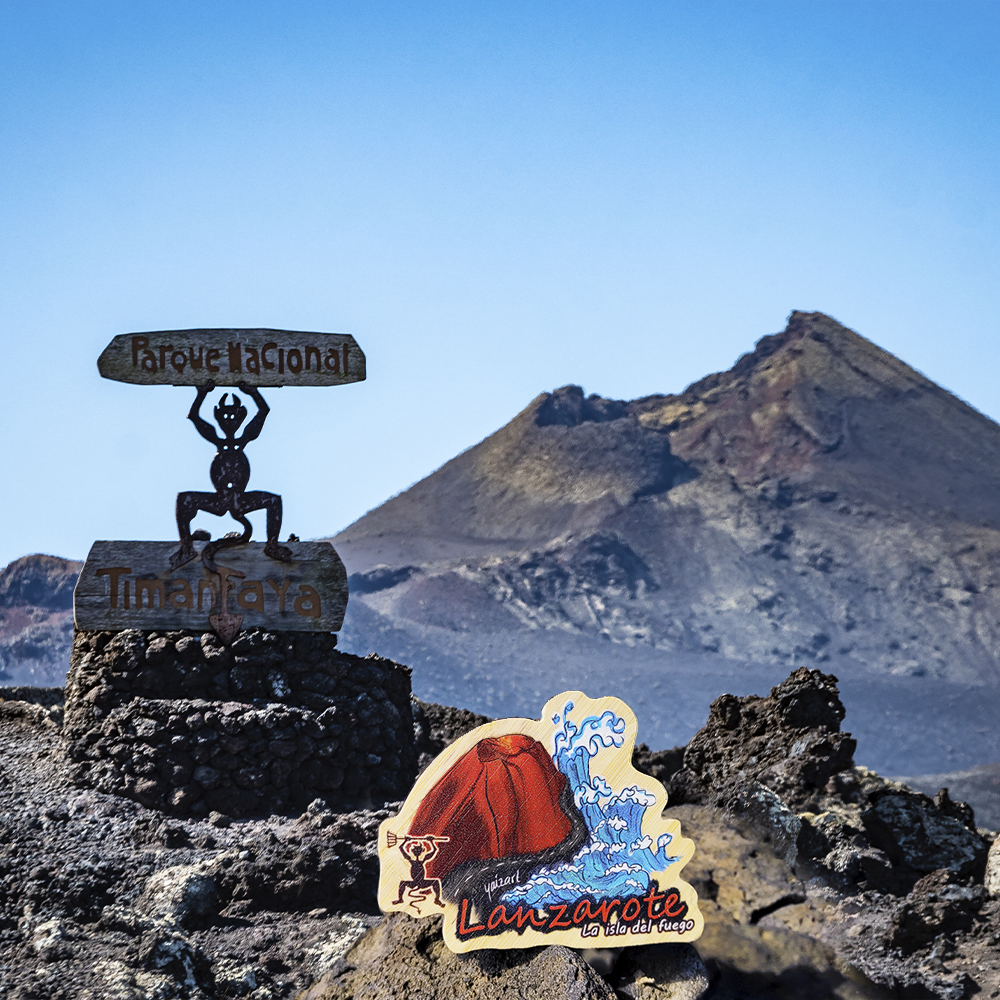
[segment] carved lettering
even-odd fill
[[[243,608],[261,613],[264,611],[264,594],[262,581],[256,580],[246,580],[241,590],[237,596],[237,603]]]
[[[202,600],[204,591],[207,590],[209,594],[209,599],[208,610],[212,611],[215,601],[215,593],[211,581],[201,578],[198,582],[198,602],[197,604],[198,610],[202,610]]]
[[[149,342],[147,337],[139,336],[132,336],[131,340],[132,350],[132,363],[133,367],[138,367],[138,353],[140,349],[148,348]]]
[[[149,608],[155,607],[153,600],[154,596],[160,598],[160,608],[165,606],[163,586],[163,581],[152,578],[141,578],[135,581],[135,605],[137,610],[142,607],[142,596],[145,592],[146,598],[146,607]]]
[[[147,607],[154,608],[154,595],[159,597],[159,607],[165,607],[165,593],[163,581],[155,578],[140,578],[135,581],[136,585],[135,594],[137,610],[143,607],[143,593],[147,594]]]
[[[229,592],[236,588],[230,578],[240,579],[244,579],[246,575],[244,572],[234,568],[225,566],[221,564],[217,564],[217,571],[219,575],[221,589],[220,602],[221,614],[229,613],[227,596]]]
[[[268,585],[274,590],[278,597],[279,601],[279,612],[284,613],[286,594],[291,581],[285,579],[280,586],[274,579],[267,579]]]
[[[192,589],[188,580],[181,578],[171,580],[170,587],[177,587],[179,584],[179,589],[171,590],[167,596],[168,603],[175,608],[182,608],[194,610],[194,599]]]
[[[306,584],[299,585],[300,595],[295,598],[293,605],[295,612],[301,616],[306,617],[321,617],[320,600],[320,596],[314,588]]]
[[[251,543],[232,552],[233,564],[208,571],[198,558],[172,571],[168,567],[176,542],[97,542],[88,558],[75,597],[76,626],[81,629],[134,628],[213,628],[207,618],[218,613],[244,615],[255,624],[295,630],[338,630],[347,598],[346,572],[335,552],[325,543],[293,543],[294,560],[285,566],[263,554],[263,543]]]
[[[118,606],[118,580],[121,575],[133,572],[130,567],[110,567],[95,570],[95,576],[108,576],[110,585],[110,609],[116,609]],[[123,606],[128,607],[127,603]]]
[[[236,387],[245,383],[260,387],[297,384],[327,386],[364,379],[364,355],[348,335],[259,329],[164,330],[158,333],[119,334],[100,355],[98,366],[103,377],[141,384],[200,385],[208,378],[220,387],[224,384]]]

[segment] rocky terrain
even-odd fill
[[[635,763],[667,784],[669,809],[698,848],[684,875],[698,888],[707,928],[697,944],[579,953],[558,947],[456,957],[445,949],[436,922],[379,916],[375,906],[377,825],[399,805],[383,802],[361,809],[314,800],[305,811],[238,820],[216,811],[202,818],[178,818],[124,798],[74,786],[61,728],[61,691],[7,687],[0,699],[0,997],[110,1000],[298,996],[301,1000],[507,997],[572,998],[819,998],[1000,996],[1000,851],[993,831],[978,828],[971,810],[941,790],[932,798],[856,765],[834,676],[799,668],[765,697],[723,695],[713,702],[707,722],[686,746],[658,751],[637,747]],[[451,740],[484,720],[471,712],[413,701],[414,751],[424,765]]]
[[[541,394],[503,428],[352,524],[333,539],[351,573],[352,597],[341,645],[358,653],[374,648],[417,667],[416,694],[494,714],[532,714],[541,693],[567,686],[618,694],[636,709],[644,737],[662,746],[689,740],[718,690],[746,693],[776,684],[794,665],[818,665],[839,675],[863,761],[887,774],[944,773],[1000,760],[993,708],[1000,700],[1000,427],[890,354],[823,314],[794,312],[784,332],[763,338],[728,371],[709,376],[680,393],[626,401],[587,396],[576,385]]]
[[[949,787],[955,798],[975,804],[976,815],[981,824],[992,829],[1000,829],[1000,764],[990,764],[945,774],[920,775],[898,779],[927,794],[932,794],[943,786]]]

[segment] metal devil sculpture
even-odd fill
[[[365,380],[365,356],[352,337],[340,334],[256,329],[199,329],[117,335],[100,356],[97,367],[103,377],[136,384],[196,386],[196,397],[188,415],[201,436],[217,449],[209,470],[213,491],[178,492],[175,508],[180,547],[164,542],[95,542],[82,572],[74,597],[76,627],[86,629],[194,629],[209,624],[227,644],[247,625],[285,630],[337,631],[342,623],[347,600],[346,570],[329,543],[302,543],[293,535],[281,544],[282,498],[276,493],[247,489],[251,473],[245,447],[260,436],[270,409],[259,391],[262,386],[331,386]],[[198,512],[231,516],[242,528],[212,542],[209,532],[190,528]],[[240,395],[224,393],[212,412],[218,429],[201,415],[202,405],[216,387],[236,387],[257,406],[252,419]],[[264,544],[251,542],[253,528],[247,514],[266,511],[266,539]],[[225,549],[225,564],[218,561]]]
[[[277,494],[261,491],[246,492],[250,474],[250,465],[244,447],[260,435],[270,409],[257,389],[244,383],[239,387],[257,404],[257,412],[240,437],[235,436],[249,412],[234,392],[232,404],[226,404],[227,393],[214,409],[214,417],[224,435],[221,439],[214,428],[200,416],[200,409],[208,393],[214,389],[213,382],[198,387],[195,401],[188,415],[202,437],[217,447],[217,453],[211,464],[210,477],[217,492],[182,492],[177,495],[176,514],[181,547],[170,559],[170,568],[178,568],[196,557],[193,540],[209,540],[208,532],[191,532],[190,523],[197,512],[203,511],[219,516],[227,513],[243,525],[243,533],[232,533],[223,540],[229,544],[250,542],[253,527],[245,515],[258,510],[267,511],[265,555],[286,562],[291,559],[291,550],[277,543],[282,519],[282,498]],[[211,569],[210,560],[222,543],[216,543],[215,549],[208,545],[201,556]]]

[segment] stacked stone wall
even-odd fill
[[[76,632],[66,688],[64,733],[76,783],[128,797],[177,815],[206,815],[212,810],[236,817],[305,808],[316,797],[341,807],[403,799],[414,781],[416,762],[411,711],[409,668],[375,655],[360,657],[336,650],[336,636],[329,633],[271,633],[258,630],[243,633],[228,648],[212,633],[127,631],[117,632]]]

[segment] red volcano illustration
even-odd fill
[[[527,735],[513,734],[483,739],[457,761],[425,796],[410,826],[411,836],[433,834],[450,838],[432,864],[434,877],[445,878],[454,868],[466,862],[535,854],[563,843],[574,827],[559,801],[567,782],[542,744]]]

